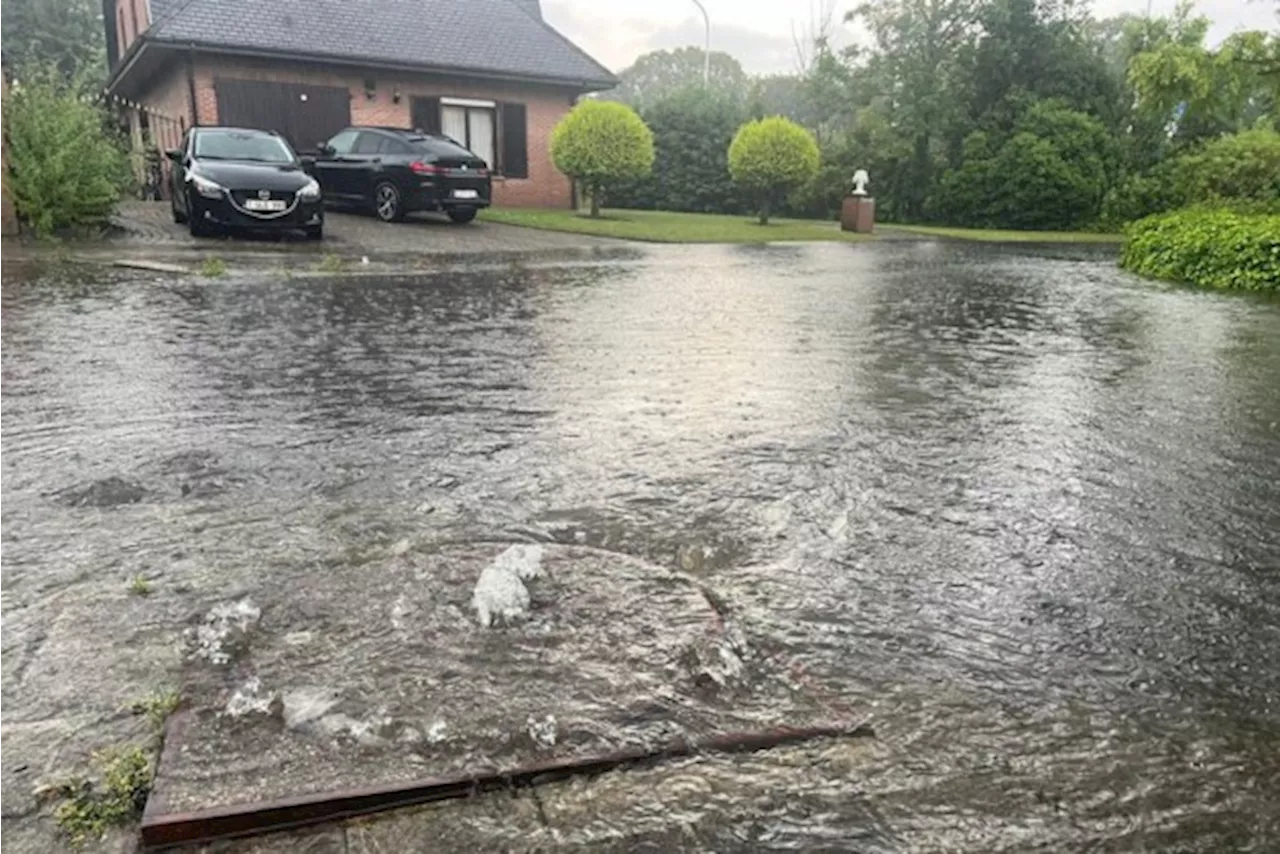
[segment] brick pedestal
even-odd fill
[[[873,197],[850,195],[844,198],[841,214],[841,230],[867,234],[874,232],[875,202]]]

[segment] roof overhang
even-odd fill
[[[108,93],[128,98],[141,96],[155,75],[171,59],[184,54],[209,55],[344,67],[366,70],[392,71],[436,76],[539,85],[580,93],[600,91],[612,88],[620,82],[615,78],[572,79],[501,72],[490,69],[387,62],[380,62],[367,56],[351,57],[231,47],[217,45],[153,39],[144,34],[134,42],[109,77],[106,87]]]

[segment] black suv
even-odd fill
[[[232,228],[263,230],[300,229],[313,239],[322,239],[324,216],[320,185],[304,171],[304,164],[281,136],[272,132],[242,128],[202,127],[187,131],[179,148],[166,152],[173,163],[171,193],[173,221],[187,224],[195,237]]]
[[[449,137],[400,129],[375,127],[350,127],[319,146],[313,173],[321,184],[327,203],[360,205],[385,222],[399,221],[410,211],[444,211],[456,224],[472,221],[478,210],[490,204],[491,184],[487,163]]]

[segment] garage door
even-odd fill
[[[350,124],[350,97],[347,88],[221,78],[214,81],[220,125],[273,130],[283,134],[298,151],[313,151],[318,143],[325,141]]]

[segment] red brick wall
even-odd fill
[[[117,0],[116,18],[118,46],[121,54],[125,52],[135,38],[149,27],[148,0]]]
[[[199,124],[216,124],[218,120],[214,80],[219,77],[346,87],[351,93],[351,123],[409,127],[412,96],[451,96],[524,103],[527,110],[528,179],[495,178],[493,194],[495,205],[523,207],[571,207],[571,182],[553,166],[548,152],[552,127],[569,111],[574,93],[570,90],[536,85],[456,79],[441,76],[383,73],[331,66],[307,67],[245,61],[215,61],[197,60],[195,76]],[[373,99],[369,99],[363,87],[366,77],[377,81]],[[185,72],[180,68],[173,73],[181,77]],[[399,103],[395,103],[394,92],[400,93]]]

